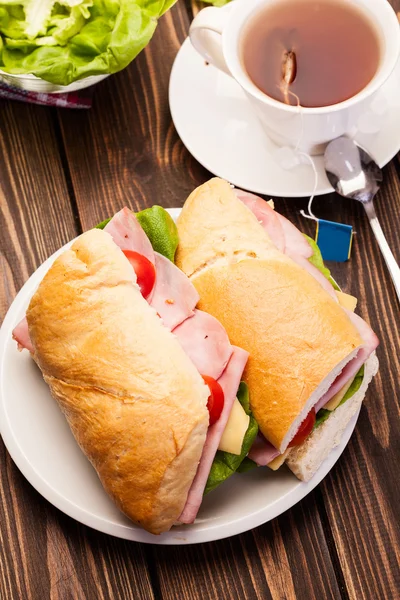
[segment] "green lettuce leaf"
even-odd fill
[[[79,17],[90,18],[90,14],[88,8],[93,5],[93,0],[0,0],[0,5],[4,11],[8,10],[9,14],[15,18],[14,26],[17,28],[19,37],[23,36],[32,40],[40,36],[48,36],[48,29],[58,25],[58,19],[67,19],[70,27],[73,21],[80,20],[80,28],[74,27],[76,32],[82,27],[84,23]],[[5,36],[9,35],[2,29],[0,20],[0,30]]]
[[[351,385],[344,396],[339,405],[340,406],[342,405],[349,399],[360,389],[362,382],[364,378],[364,365],[362,365]]]
[[[154,250],[174,262],[175,253],[179,242],[178,231],[175,222],[166,210],[160,206],[156,205],[135,214],[137,219],[150,240]]]
[[[258,467],[257,463],[252,460],[248,457],[246,456],[242,462],[239,466],[237,470],[238,473],[244,473]]]
[[[142,228],[151,242],[153,249],[173,262],[175,254],[179,241],[177,228],[175,222],[166,210],[160,206],[154,205],[153,207],[146,209],[135,214]],[[104,229],[111,219],[109,218],[96,225],[95,228]]]
[[[93,0],[84,0],[77,6],[73,6],[68,14],[56,14],[52,16],[49,23],[52,38],[60,45],[64,45],[73,37],[78,34],[85,24],[86,20],[90,18],[90,12],[89,8],[93,5]]]
[[[310,237],[305,234],[303,234],[312,248],[313,252],[312,256],[308,259],[330,282],[336,291],[340,291],[340,287],[338,285],[332,277],[330,271],[324,264],[322,256],[319,248],[316,242]]]
[[[203,1],[216,7],[220,7],[224,6],[230,2],[232,0],[203,0]]]
[[[249,451],[258,432],[258,425],[250,410],[249,393],[247,385],[243,382],[241,382],[238,390],[237,397],[250,419],[249,425],[243,440],[241,454],[236,455],[218,450],[214,459],[207,482],[204,494],[206,494],[210,492],[236,472],[247,457]],[[246,459],[245,467],[248,465]],[[242,472],[249,469],[244,468]]]
[[[14,74],[31,74],[58,85],[66,85],[88,76],[114,73],[126,67],[149,42],[157,25],[157,21],[177,0],[0,0],[0,70]]]
[[[314,425],[314,429],[315,429],[321,425],[322,423],[326,421],[328,417],[332,414],[332,411],[330,411],[326,409],[321,408],[318,412],[316,416],[316,420]]]
[[[337,408],[342,405],[348,400],[360,389],[364,376],[364,365],[362,365],[351,385],[344,396]],[[326,409],[321,408],[318,412],[316,416],[316,423],[315,421],[314,429],[320,426],[334,411],[330,411]]]
[[[94,227],[100,229],[104,229],[109,222],[111,221],[111,217],[107,219],[106,219]]]

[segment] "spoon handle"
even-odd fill
[[[399,300],[400,302],[400,269],[390,248],[384,234],[376,215],[375,209],[372,201],[364,204],[364,207],[369,219],[370,224],[381,250],[393,282]]]

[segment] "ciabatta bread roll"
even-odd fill
[[[141,295],[134,272],[128,260],[106,232],[93,230],[80,236],[68,250],[58,257],[44,278],[30,303],[27,316],[34,357],[54,397],[59,404],[80,446],[95,468],[105,489],[124,513],[131,519],[149,531],[157,534],[169,529],[181,514],[201,456],[207,432],[209,418],[206,406],[209,391],[195,367],[173,335]]]

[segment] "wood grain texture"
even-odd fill
[[[52,600],[119,599],[135,599],[151,600],[153,594],[149,579],[146,559],[142,547],[124,542],[94,532],[78,524],[47,503],[29,484],[20,473],[1,442],[0,447],[0,600],[41,600],[47,598]],[[54,111],[44,108],[0,101],[0,152],[2,159],[0,166],[0,203],[1,217],[0,240],[0,318],[1,322],[14,296],[28,277],[46,258],[78,233],[59,151]]]
[[[0,151],[2,159],[1,165],[0,192],[2,227],[2,240],[1,255],[4,267],[3,273],[12,275],[12,280],[8,277],[1,289],[6,294],[19,288],[27,277],[36,267],[75,233],[74,220],[61,163],[59,159],[56,138],[51,133],[53,126],[52,113],[43,109],[0,101]],[[3,295],[1,300],[2,317],[11,297]]]
[[[159,577],[163,598],[170,600],[181,598],[200,599],[204,598],[260,600],[293,600],[299,599],[319,600],[323,598],[341,599],[340,592],[317,510],[311,495],[309,499],[274,521],[252,531],[230,539],[188,548],[173,548],[153,547],[153,554]]]

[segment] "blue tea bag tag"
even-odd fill
[[[316,242],[319,247],[324,260],[340,262],[345,262],[350,258],[353,234],[352,226],[340,223],[328,221],[322,219],[318,219],[317,223],[316,238]]]

